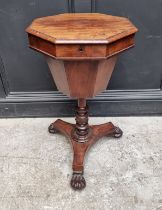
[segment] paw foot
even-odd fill
[[[123,131],[118,127],[115,127],[115,129],[113,133],[110,135],[115,138],[119,138],[123,135]]]
[[[82,173],[73,173],[71,181],[71,187],[75,190],[81,190],[85,188],[86,186],[86,182]]]
[[[49,133],[54,134],[59,133],[58,130],[53,127],[53,124],[50,124],[50,126],[48,128]]]

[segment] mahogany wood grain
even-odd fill
[[[102,91],[106,89],[107,86],[114,68],[117,58],[118,57],[114,56],[108,59],[104,60],[81,60],[83,61],[77,60],[73,61],[69,60],[63,61],[65,60],[57,60],[52,58],[46,55],[46,59],[52,74],[54,80],[59,91],[62,92],[70,97],[75,98],[89,98],[93,97]]]
[[[64,14],[46,17],[35,19],[31,25],[26,29],[29,37],[29,46],[34,49],[45,54],[57,59],[74,59],[78,60],[87,59],[105,59],[112,56],[133,46],[134,46],[134,35],[137,31],[137,28],[126,18],[107,15],[95,13],[84,13],[80,14]]]
[[[65,69],[64,61],[60,60],[57,60],[52,58],[48,56],[45,56],[47,62],[53,78],[57,87],[57,89],[68,96],[70,96],[69,82],[68,81]]]
[[[110,136],[115,137],[117,138],[122,136],[122,132],[118,127],[114,126],[111,122],[98,125],[88,126],[91,131],[90,135],[88,137],[87,141],[82,142],[78,141],[77,140],[75,136],[72,134],[74,133],[76,129],[76,125],[58,119],[53,123],[51,125],[54,130],[63,134],[69,138],[72,146],[73,152],[73,164],[72,162],[73,175],[71,181],[71,185],[73,189],[78,190],[85,189],[83,188],[87,185],[86,184],[83,174],[84,174],[84,160],[86,153],[91,147],[95,142],[104,136]],[[80,118],[76,119],[79,120],[79,119]]]
[[[93,57],[97,58],[98,57],[103,57],[103,59],[106,55],[106,45],[96,44],[95,45],[89,44],[79,44],[81,45],[75,44],[71,44],[65,45],[67,44],[62,44],[60,45],[56,45],[56,57],[59,57],[63,59],[65,56],[65,58],[69,57],[74,58],[90,57],[94,58]]]
[[[121,39],[115,42],[111,43],[107,45],[103,44],[75,44],[66,44],[68,45],[63,44],[59,45],[55,45],[52,43],[43,39],[30,34],[28,34],[29,38],[29,47],[30,47],[44,54],[56,59],[63,60],[95,60],[106,59],[125,50],[130,48],[134,46],[134,35],[131,35],[127,37]]]
[[[53,43],[60,44],[79,44],[83,43],[88,44],[103,44],[101,43],[107,44],[113,42],[122,38],[128,36],[137,32],[137,28],[130,22],[128,18],[102,14],[98,13],[75,13],[71,14],[62,14],[51,16],[39,18],[35,19],[32,23],[27,29],[26,31],[31,34],[38,36],[44,39]]]

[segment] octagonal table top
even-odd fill
[[[83,44],[102,43],[107,44],[113,42],[122,38],[128,36],[137,32],[137,28],[132,24],[128,18],[102,14],[96,13],[66,13],[57,15],[38,18],[34,20],[31,24],[26,30],[28,33],[36,36],[56,44],[65,44],[85,43]]]

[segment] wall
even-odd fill
[[[62,13],[73,12],[96,12],[120,16],[129,17],[139,29],[136,39],[136,47],[124,53],[120,56],[107,90],[92,100],[87,101],[90,107],[91,115],[95,116],[124,115],[161,115],[162,111],[162,61],[161,57],[162,53],[162,26],[161,28],[162,15],[161,11],[162,5],[162,1],[143,0],[138,3],[134,0],[108,0],[51,0],[42,1],[40,0],[10,0],[6,1],[0,0],[1,9],[0,10],[0,106],[0,117],[49,116],[72,116],[74,113],[74,106],[76,102],[68,99],[67,97],[58,92],[44,59],[42,55],[28,48],[28,43],[27,36],[24,29],[29,25],[34,18],[39,17]]]

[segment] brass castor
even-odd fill
[[[119,138],[122,137],[123,133],[123,132],[119,127],[115,127],[115,128],[114,132],[109,136],[111,136],[115,138]]]
[[[48,127],[48,132],[52,134],[56,134],[60,132],[59,131],[53,127],[53,124],[49,124],[51,125]]]

